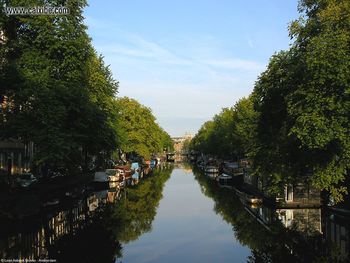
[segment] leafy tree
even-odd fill
[[[218,114],[214,116],[213,120],[205,123],[198,132],[191,142],[190,147],[193,149],[204,153],[211,154],[224,159],[231,158],[240,158],[246,156],[253,148],[255,137],[257,113],[253,107],[253,102],[251,97],[247,98],[244,98],[237,102],[233,108],[225,108]]]
[[[299,7],[303,15],[299,20],[292,23],[290,29],[290,33],[295,41],[291,49],[280,53],[271,60],[267,71],[262,74],[254,90],[256,101],[257,110],[261,112],[258,131],[259,147],[256,157],[258,167],[265,173],[273,173],[273,178],[283,180],[311,174],[314,185],[320,189],[329,191],[335,200],[339,201],[347,190],[341,183],[345,178],[349,166],[350,148],[349,110],[350,58],[349,36],[350,22],[349,18],[350,6],[348,1],[318,0],[300,1]]]
[[[211,152],[217,156],[222,158],[226,158],[231,157],[234,150],[234,144],[232,135],[233,125],[233,118],[234,112],[232,108],[223,108],[219,115],[215,115],[213,119],[214,123],[214,127],[213,132],[211,138],[212,142],[211,144],[213,147]]]
[[[158,124],[150,109],[142,105],[135,100],[125,97],[119,98],[115,101],[119,107],[120,125],[126,136],[126,140],[121,145],[121,149],[125,152],[129,153],[134,152],[148,159],[154,154],[162,152],[164,148],[172,148],[172,142],[170,137]]]
[[[253,101],[251,96],[247,98],[243,98],[236,103],[233,109],[232,129],[231,133],[232,147],[233,151],[237,157],[245,157],[249,155],[253,151],[255,147],[256,129],[258,113],[254,109]]]
[[[350,2],[345,0],[303,0],[298,3],[302,15],[300,19],[291,23],[290,34],[295,41],[290,49],[273,55],[266,70],[261,75],[255,85],[253,93],[249,98],[239,101],[233,109],[232,119],[225,117],[225,111],[214,117],[213,121],[203,125],[191,144],[194,149],[219,156],[232,150],[236,156],[248,155],[253,158],[256,171],[263,176],[266,183],[275,186],[274,192],[278,191],[284,184],[298,181],[303,177],[308,177],[319,190],[325,190],[331,194],[335,201],[341,201],[347,190],[344,185],[350,166],[350,69]]]
[[[83,20],[82,11],[86,4],[83,0],[67,1],[66,5],[70,10],[70,14],[62,16],[7,16],[1,14],[1,27],[5,35],[5,41],[2,45],[1,52],[2,70],[0,77],[2,100],[7,100],[1,112],[1,138],[18,138],[24,141],[33,141],[35,145],[35,164],[48,164],[53,167],[64,166],[72,167],[83,163],[85,155],[111,151],[118,143],[117,127],[115,126],[117,113],[112,102],[117,90],[118,83],[114,81],[108,68],[104,64],[102,58],[97,56],[91,45]],[[42,1],[11,1],[11,5],[20,6],[39,5]],[[62,5],[56,1],[50,1],[45,4]],[[8,0],[0,3],[5,3],[9,4]]]
[[[263,176],[269,185],[276,185],[274,192],[278,191],[288,180],[296,175],[296,171],[291,168],[299,164],[304,167],[301,163],[304,163],[305,159],[301,158],[298,146],[293,139],[289,135],[288,131],[291,121],[287,113],[287,96],[291,90],[295,87],[293,72],[293,67],[297,68],[292,56],[292,52],[288,52],[282,51],[272,57],[266,71],[262,73],[255,85],[252,97],[256,111],[259,113],[258,116],[256,130],[255,146],[250,155],[254,157],[254,165],[260,175]]]
[[[212,142],[212,136],[214,129],[214,122],[212,121],[208,121],[203,124],[198,132],[191,142],[191,148],[197,151],[208,154],[212,153],[212,149],[215,147]]]
[[[299,8],[305,15],[298,21],[294,21],[290,31],[295,40],[294,46],[297,51],[304,70],[299,79],[298,87],[289,95],[288,112],[294,121],[290,134],[296,137],[302,149],[306,149],[311,156],[310,165],[313,170],[314,183],[318,188],[330,191],[336,200],[340,200],[346,191],[344,187],[339,186],[340,182],[344,181],[347,171],[350,167],[350,63],[350,1],[323,0],[313,1],[300,1]]]

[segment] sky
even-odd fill
[[[209,120],[223,108],[232,106],[241,98],[250,94],[259,75],[265,70],[271,56],[276,52],[287,49],[291,42],[288,32],[288,24],[299,17],[297,10],[297,0],[143,0],[90,0],[84,12],[85,20],[90,37],[97,52],[103,55],[105,63],[109,65],[115,79],[119,81],[119,90],[118,97],[127,96],[135,99],[152,110],[159,124],[172,136],[181,136],[188,132],[195,134],[203,123]]]

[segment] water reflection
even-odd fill
[[[252,252],[247,262],[349,262],[349,229],[350,218],[348,214],[339,215],[339,212],[332,211],[328,208],[297,208],[299,209],[285,207],[279,208],[271,207],[264,205],[248,204],[238,198],[232,190],[232,186],[219,184],[198,170],[194,168],[194,174],[201,187],[203,193],[211,198],[215,201],[215,211],[222,216],[224,220],[228,222],[232,225],[235,237],[243,244],[249,246]]]
[[[173,166],[164,166],[148,173],[137,186],[122,189],[117,185],[110,185],[111,188],[87,192],[82,196],[59,205],[49,207],[40,214],[34,217],[12,222],[7,220],[1,222],[0,233],[0,258],[5,259],[35,260],[41,258],[55,259],[59,262],[114,262],[116,257],[120,257],[122,253],[122,247],[121,242],[126,242],[137,239],[140,235],[150,230],[152,222],[156,213],[156,208],[162,196],[162,189],[165,182],[170,176]]]
[[[137,185],[122,188],[111,184],[109,189],[93,190],[87,192],[78,198],[71,198],[63,204],[49,206],[38,216],[19,221],[2,221],[0,229],[0,258],[30,259],[45,258],[57,259],[58,262],[127,262],[142,261],[155,262],[243,262],[242,260],[250,262],[347,262],[349,251],[349,228],[350,218],[346,211],[340,211],[327,208],[301,208],[277,207],[259,204],[249,204],[236,195],[232,184],[218,181],[183,163],[173,173],[173,166],[165,166],[146,173]],[[172,177],[163,194],[163,188],[172,173]],[[213,203],[215,213],[211,211]]]
[[[201,193],[201,188],[195,179],[190,166],[179,164],[173,171],[170,179],[167,183],[163,191],[164,197],[161,201],[154,221],[152,225],[152,231],[144,235],[137,240],[124,245],[124,256],[117,262],[150,262],[155,263],[170,262],[205,262],[244,262],[250,253],[250,249],[242,245],[234,238],[230,225],[224,221],[213,211],[214,201]]]

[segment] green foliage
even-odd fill
[[[235,106],[231,108],[224,108],[220,114],[214,116],[213,120],[204,123],[196,135],[192,140],[190,146],[191,149],[205,153],[214,155],[221,158],[236,158],[246,156],[247,154],[253,146],[255,128],[257,115],[253,108],[252,98],[244,98],[237,102]]]
[[[258,114],[254,109],[252,97],[247,97],[249,98],[244,98],[240,100],[236,103],[234,107],[233,122],[233,127],[232,134],[233,140],[232,142],[235,153],[238,157],[245,157],[249,155],[253,151],[255,147],[256,129]]]
[[[212,134],[213,136],[215,126],[213,121],[208,121],[203,124],[198,132],[192,140],[190,145],[191,149],[202,152],[208,154],[212,152],[215,147],[212,142]]]
[[[290,49],[273,55],[266,70],[260,75],[250,98],[239,102],[232,111],[232,118],[224,118],[225,110],[214,118],[214,120],[203,125],[193,141],[192,148],[221,157],[224,154],[234,153],[233,156],[247,156],[253,158],[256,172],[264,177],[264,181],[276,192],[283,184],[296,182],[302,177],[310,177],[314,185],[320,190],[327,190],[336,201],[340,201],[347,190],[343,184],[350,168],[350,25],[350,2],[346,0],[301,0],[298,7],[303,16],[290,24],[290,35],[295,41]]]
[[[1,27],[5,34],[6,40],[1,47],[1,71],[0,75],[1,99],[8,101],[0,112],[2,128],[0,138],[19,138],[24,141],[33,141],[35,146],[35,161],[37,165],[46,164],[53,166],[75,166],[86,163],[86,156],[110,152],[117,147],[119,134],[116,126],[117,112],[114,107],[113,99],[117,91],[118,83],[113,79],[109,68],[104,65],[103,59],[96,54],[92,47],[83,22],[82,11],[86,4],[84,0],[73,0],[66,3],[71,11],[70,15],[60,16],[7,16],[1,14]],[[17,6],[40,5],[41,1],[11,1],[11,5]],[[53,5],[61,5],[56,1],[48,1]]]
[[[119,98],[114,102],[118,105],[120,120],[119,118],[121,128],[126,136],[126,138],[121,145],[121,149],[125,152],[129,153],[134,152],[148,159],[154,154],[163,152],[163,148],[172,149],[173,145],[171,138],[158,124],[150,109],[142,105],[135,100],[125,97]]]
[[[290,33],[294,38],[295,42],[291,49],[280,53],[271,60],[267,70],[261,75],[254,90],[255,104],[260,113],[258,133],[259,148],[256,158],[256,164],[261,171],[267,174],[273,172],[285,175],[283,180],[311,174],[314,185],[320,189],[329,191],[335,200],[339,201],[347,190],[341,183],[345,178],[349,165],[350,149],[349,130],[350,104],[349,96],[350,78],[350,18],[350,5],[348,1],[329,1],[300,1],[300,10],[305,12],[303,17],[291,24]]]

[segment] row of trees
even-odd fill
[[[294,41],[289,50],[282,51],[272,56],[266,70],[260,75],[250,96],[240,101],[232,109],[225,109],[211,121],[204,124],[194,139],[192,145],[193,149],[222,156],[232,155],[236,157],[246,156],[253,159],[256,171],[267,179],[270,185],[282,185],[287,182],[292,182],[301,177],[311,176],[312,182],[319,189],[329,191],[335,200],[341,200],[347,190],[343,183],[346,179],[350,166],[350,18],[350,3],[346,0],[300,0],[299,9],[302,14],[300,18],[290,24],[290,35]]]
[[[159,125],[156,121],[156,119],[152,113],[151,109],[142,105],[135,100],[127,97],[117,98],[117,103],[120,109],[119,113],[120,115],[120,120],[119,124],[125,136],[120,148],[125,152],[133,152],[146,158],[150,158],[152,154],[165,151],[169,151],[173,149],[173,143],[171,138]]]
[[[127,103],[127,99],[116,99],[118,88],[118,83],[112,76],[110,69],[104,63],[103,59],[93,48],[84,23],[82,13],[86,4],[85,0],[65,1],[65,5],[70,9],[70,15],[54,16],[7,16],[3,13],[0,14],[0,28],[3,38],[0,42],[0,86],[1,90],[0,133],[0,139],[16,138],[24,142],[33,141],[35,146],[35,165],[48,165],[55,167],[65,167],[72,168],[82,164],[86,166],[89,160],[88,156],[97,155],[110,156],[118,147],[126,151],[135,151],[149,158],[150,152],[157,151],[169,144],[170,137],[155,123],[155,119],[149,110],[144,114],[144,107],[133,101],[137,108],[142,110],[133,112],[139,121],[132,124],[133,129],[140,129],[140,137],[131,143],[134,135],[130,133],[129,125],[123,125],[126,118],[123,114],[130,114],[129,110],[136,108],[131,103]],[[43,2],[38,0],[28,1],[6,1],[2,0],[0,5],[23,6],[41,6]],[[61,5],[61,1],[44,1],[52,6]],[[149,140],[156,140],[157,144],[153,148],[145,149],[150,146]],[[136,114],[145,115],[141,117]],[[146,132],[141,134],[145,128]]]
[[[252,144],[255,137],[255,125],[257,114],[254,109],[251,97],[247,98],[240,99],[232,108],[225,108],[211,120],[204,123],[196,135],[192,140],[190,144],[190,148],[206,154],[211,154],[224,159],[226,158],[235,159],[246,156],[254,148]]]

